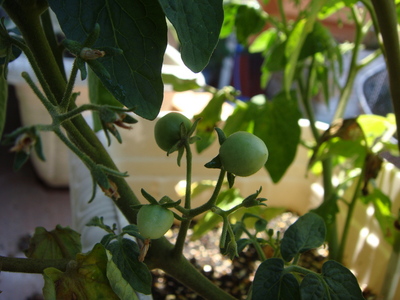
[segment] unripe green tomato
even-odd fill
[[[167,151],[171,149],[180,139],[180,126],[183,122],[187,130],[191,129],[192,123],[188,118],[182,114],[177,112],[169,113],[158,120],[155,126],[154,131],[155,139],[157,144],[162,150]]]
[[[261,169],[267,161],[269,153],[265,143],[258,137],[250,133],[242,131],[232,133],[222,144],[219,151],[219,154],[223,169],[238,176],[246,177],[255,173]]]
[[[140,233],[143,237],[150,239],[157,239],[161,237],[170,229],[172,225],[174,220],[174,216],[172,212],[166,208],[159,205],[146,205],[141,207],[138,213],[137,218],[137,226]]]

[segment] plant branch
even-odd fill
[[[65,272],[68,263],[72,259],[40,259],[22,258],[8,257],[0,256],[0,267],[1,271],[12,272],[27,273],[31,273],[36,274],[43,273],[43,270],[49,267],[53,267]]]
[[[397,129],[400,125],[400,90],[399,86],[400,78],[400,49],[398,33],[398,24],[395,4],[393,0],[371,0],[372,4],[374,8],[382,37],[384,47],[384,51],[389,78],[390,89],[393,106],[396,119]],[[398,139],[398,147],[400,150],[400,139]]]
[[[191,205],[191,195],[192,173],[192,154],[189,142],[186,140],[184,145],[186,153],[186,182],[185,199],[184,208],[190,211]],[[179,231],[176,242],[174,248],[174,255],[182,255],[186,238],[188,229],[189,229],[191,223],[191,219],[189,218],[182,221],[180,226]]]

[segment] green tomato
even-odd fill
[[[174,216],[172,212],[166,208],[159,205],[146,205],[141,207],[138,213],[137,218],[137,226],[140,233],[143,237],[150,239],[157,239],[161,237],[170,229],[172,225],[174,220]]]
[[[239,131],[229,136],[222,144],[219,151],[219,155],[223,169],[238,176],[246,177],[255,173],[261,169],[267,161],[269,153],[265,143],[258,137],[250,133],[242,131]]]
[[[161,149],[165,151],[169,151],[181,138],[180,133],[180,127],[182,122],[188,131],[191,128],[192,124],[190,120],[182,114],[177,112],[173,112],[169,113],[158,120],[155,126],[154,131],[155,139],[157,144]]]

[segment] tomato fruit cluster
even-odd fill
[[[219,151],[219,155],[223,169],[238,176],[246,177],[255,173],[261,169],[265,164],[268,158],[269,152],[264,142],[256,136],[248,132],[240,131],[229,136],[222,144]]]
[[[183,122],[184,125],[188,132],[192,125],[191,121],[187,117],[180,113],[176,112],[172,112],[167,114],[158,120],[155,126],[154,130],[154,134],[157,145],[164,151],[169,151],[181,138],[181,131],[180,127]]]
[[[170,229],[172,225],[174,220],[174,216],[172,212],[166,208],[159,205],[150,204],[141,207],[138,213],[137,218],[137,226],[140,233],[144,238],[149,239],[157,239],[161,237]]]

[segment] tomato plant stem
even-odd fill
[[[398,83],[400,82],[400,49],[398,33],[397,12],[396,6],[394,0],[371,0],[372,4],[375,10],[377,22],[378,22],[385,50],[385,55],[389,78],[390,89],[392,102],[396,119],[397,129],[400,125],[400,88]],[[398,139],[398,147],[400,150],[400,139]]]
[[[185,209],[190,210],[191,206],[191,201],[192,167],[192,154],[190,145],[187,139],[184,146],[186,153],[186,180],[185,197],[185,201],[184,205]],[[190,226],[191,220],[189,217],[181,222],[176,242],[174,248],[174,255],[180,255],[182,254],[188,230]]]

